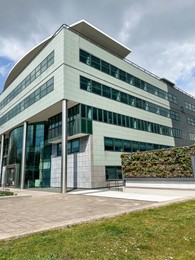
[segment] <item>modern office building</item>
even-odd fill
[[[175,146],[191,145],[195,140],[195,98],[177,88],[173,83],[164,78],[160,78],[126,59],[131,50],[83,20],[71,26],[64,25],[52,36],[41,43],[24,56],[14,67],[9,74],[0,97],[0,138],[1,142],[0,165],[0,179],[1,185],[9,184],[19,188],[42,187],[61,187],[62,192],[66,192],[66,187],[75,188],[88,188],[105,187],[107,179],[117,179],[122,177],[120,156],[121,152],[128,152],[167,148]]]

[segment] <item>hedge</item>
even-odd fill
[[[185,147],[177,147],[170,149],[164,150],[157,150],[141,152],[136,152],[129,154],[122,154],[121,156],[123,172],[124,172],[124,178],[189,178],[193,177],[193,171],[192,167],[191,156],[195,156],[195,145]]]

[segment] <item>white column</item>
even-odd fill
[[[66,193],[67,191],[67,115],[68,111],[67,106],[67,100],[62,100],[62,147],[61,164],[61,193]]]
[[[20,186],[21,189],[24,189],[24,185],[25,173],[26,155],[26,145],[27,129],[27,122],[24,122],[23,127],[23,140],[22,155],[21,170]]]
[[[0,186],[2,186],[2,181],[3,183],[2,177],[2,173],[3,161],[3,157],[4,143],[5,136],[6,135],[2,134],[1,139],[1,144],[0,159]]]

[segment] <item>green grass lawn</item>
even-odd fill
[[[11,196],[15,194],[13,192],[10,192],[10,191],[0,191],[0,196]],[[1,256],[0,257],[1,257]],[[0,258],[1,259],[1,258]]]
[[[195,259],[195,200],[183,203],[175,204],[159,208],[126,214],[115,218],[99,221],[92,223],[77,225],[64,229],[40,233],[21,238],[14,240],[0,242],[0,259],[23,260],[39,259],[43,260],[50,259],[63,260],[70,259],[127,259],[131,260],[146,259],[188,259],[190,260]]]

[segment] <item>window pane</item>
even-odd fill
[[[123,144],[124,142],[124,152],[131,152],[131,142],[132,141],[124,140]]]
[[[128,95],[125,93],[121,93],[121,102],[127,104],[128,104]]]
[[[80,79],[80,88],[85,90],[90,91],[91,89],[91,84],[90,80],[81,76]]]
[[[87,106],[87,117],[88,119],[92,119],[92,110],[90,106]]]
[[[121,139],[114,139],[114,143],[115,151],[121,151],[119,152],[123,151],[123,143]]]
[[[126,72],[125,72],[121,70],[119,70],[119,76],[120,80],[121,80],[126,82]]]
[[[132,84],[130,85],[134,85],[134,77],[130,74],[127,73],[127,83]]]
[[[102,109],[98,109],[98,121],[102,122],[103,118],[102,113]]]
[[[71,146],[72,149],[72,153],[79,152],[79,139],[76,139],[72,141],[72,148]]]
[[[111,98],[111,91],[110,87],[108,87],[104,85],[102,86],[103,90],[103,95],[104,97]]]
[[[81,117],[85,117],[84,118],[86,117],[86,106],[85,105],[81,105]]]
[[[104,116],[104,122],[108,123],[106,122],[108,122],[108,118],[107,111],[104,110],[103,112]]]
[[[101,84],[97,82],[93,81],[92,82],[92,92],[96,94],[101,95]]]
[[[83,133],[87,133],[86,120],[87,119],[81,119],[81,132]]]
[[[90,58],[90,54],[82,50],[80,50],[80,61],[88,65],[92,64],[91,63]]]
[[[111,138],[105,138],[104,142],[105,140],[105,150],[108,151],[114,151],[114,146],[113,139]]]
[[[97,120],[97,108],[94,108],[93,106],[93,120]]]
[[[118,101],[120,101],[120,91],[113,89],[112,90],[112,99]]]
[[[105,73],[110,74],[109,65],[110,64],[104,61],[101,61],[101,66],[102,64],[101,70]]]
[[[116,179],[116,170],[114,166],[106,166],[106,180],[112,180]]]
[[[100,70],[100,59],[94,56],[91,56],[91,66],[99,70]]]
[[[111,65],[110,68],[111,66],[111,75],[117,78],[119,78],[119,69],[116,67]]]

